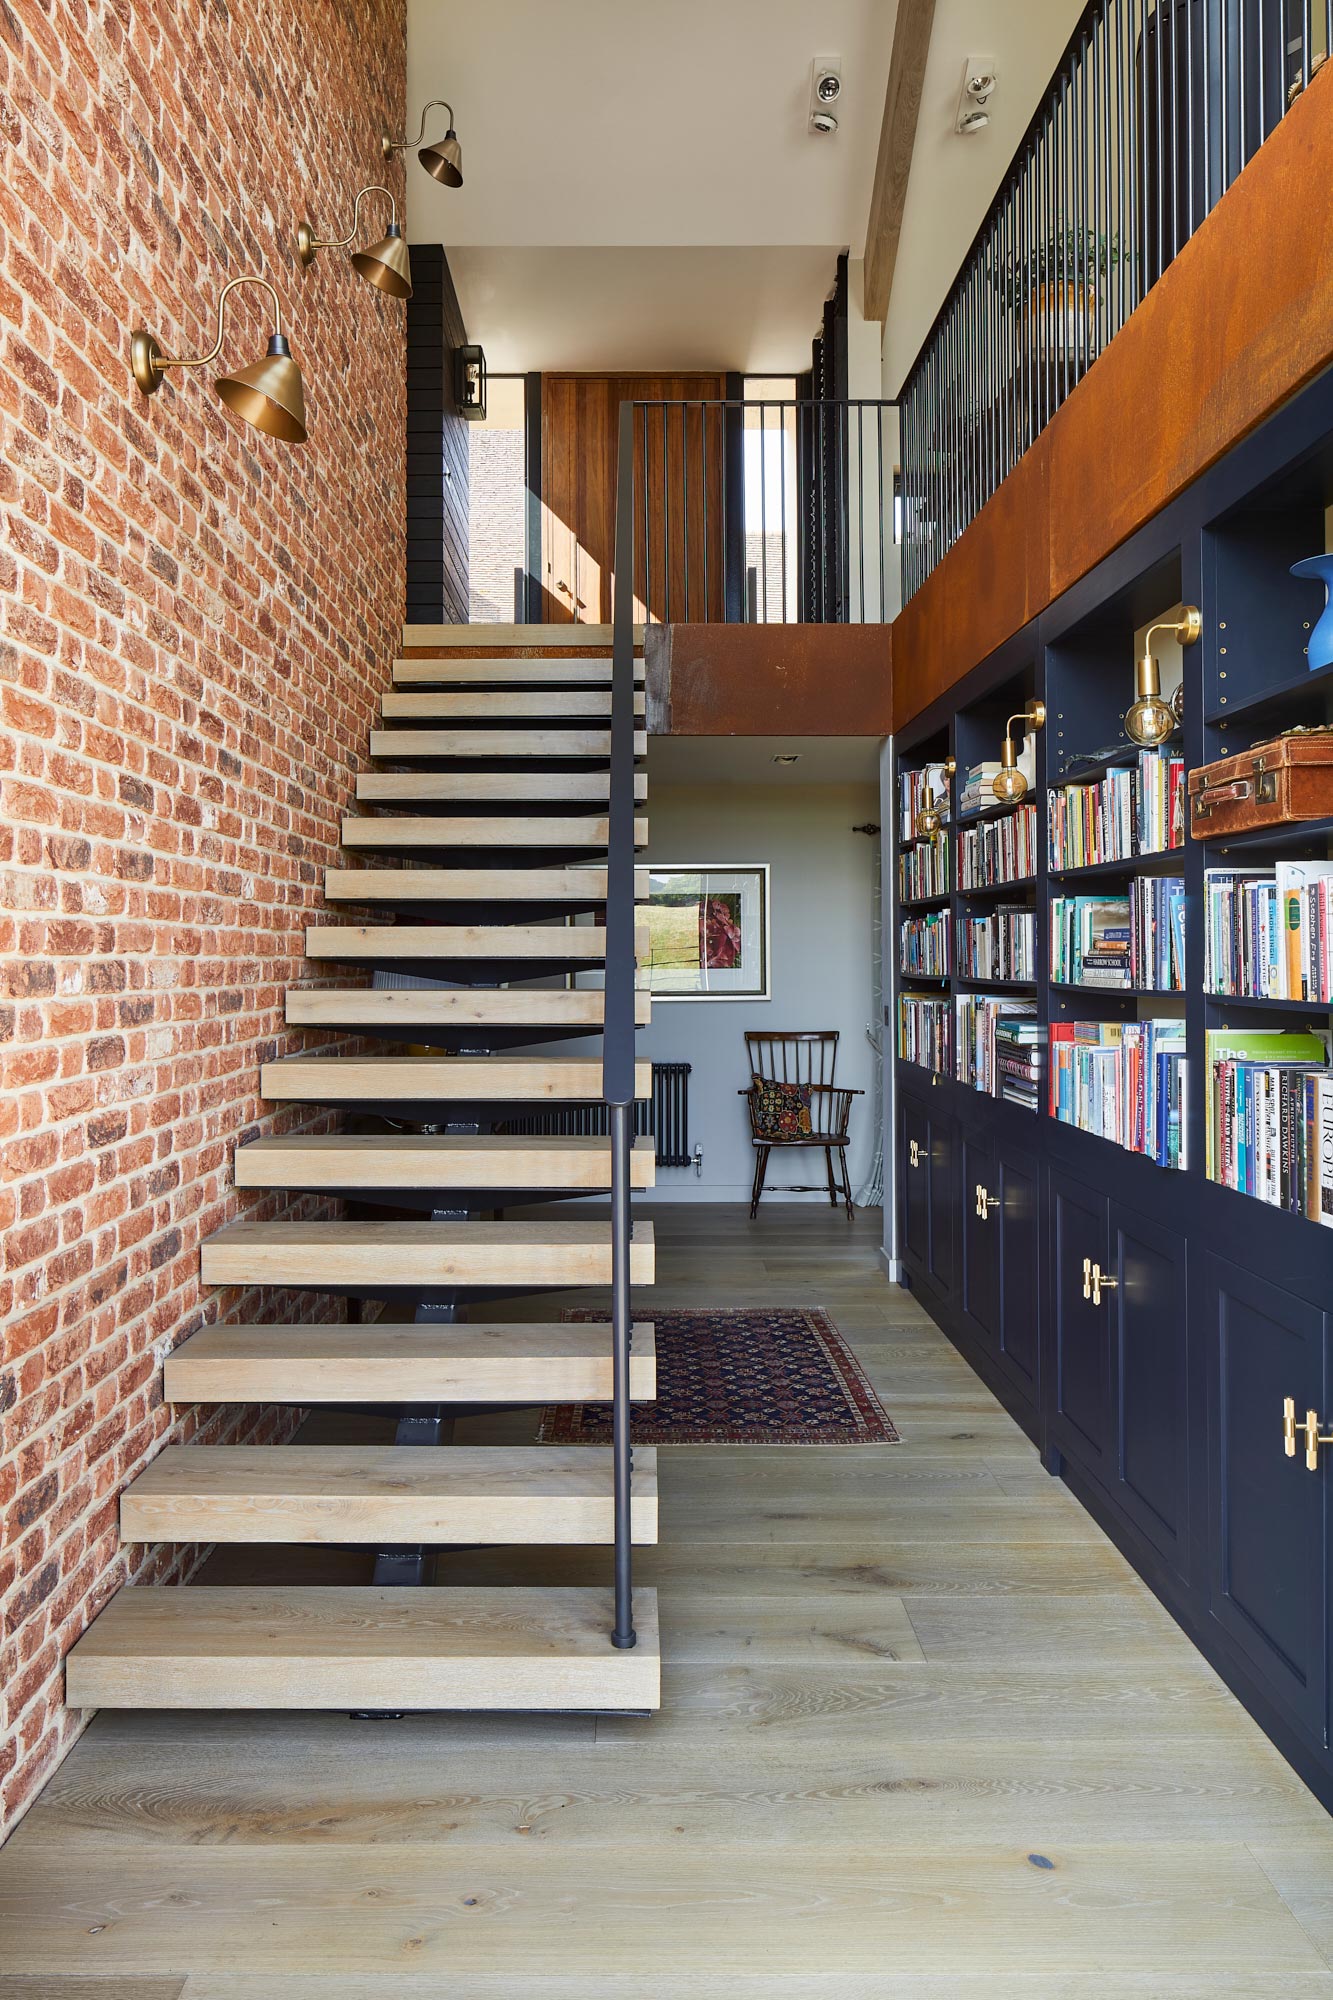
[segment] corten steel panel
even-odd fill
[[[894,625],[895,725],[902,727],[1117,547],[1333,359],[1333,257],[1329,253],[1326,191],[1333,182],[1333,69],[1333,64],[1310,85],[1057,413],[1051,423],[912,599]]]
[[[892,712],[891,626],[885,625],[678,624],[648,628],[645,645],[649,732],[681,736],[778,735],[886,737],[890,732]]]

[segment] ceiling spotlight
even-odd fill
[[[964,65],[963,76],[955,117],[955,132],[966,136],[983,130],[990,124],[990,102],[997,84],[997,71],[994,59],[987,57],[968,57]]]
[[[772,761],[775,765],[784,766],[793,766],[799,761],[799,753],[779,753],[773,755]]]
[[[1170,632],[1182,647],[1196,643],[1202,633],[1202,617],[1198,607],[1185,606],[1179,620],[1168,620],[1152,625],[1145,636],[1144,653],[1136,660],[1136,698],[1125,713],[1125,731],[1130,740],[1141,747],[1150,747],[1164,743],[1175,731],[1179,719],[1173,705],[1162,697],[1159,664],[1151,651],[1153,636],[1159,632]]]
[[[446,187],[457,188],[463,185],[461,145],[454,127],[453,107],[443,100],[433,100],[424,107],[417,138],[394,142],[384,133],[381,141],[384,157],[389,160],[395,152],[413,150],[421,146],[424,137],[426,114],[433,108],[443,108],[448,114],[448,128],[443,138],[432,142],[419,153],[420,163],[433,179]]]
[[[808,128],[811,133],[825,135],[836,133],[839,123],[832,107],[840,100],[842,89],[840,57],[815,57],[811,65]]]
[[[301,263],[310,266],[319,250],[326,247],[345,248],[353,240],[358,226],[360,205],[365,196],[375,193],[386,195],[390,201],[391,215],[386,236],[372,246],[354,253],[349,262],[365,281],[393,297],[406,299],[412,296],[409,254],[397,219],[395,198],[387,187],[373,184],[359,191],[356,197],[351,227],[345,236],[332,239],[319,239],[308,221],[301,221],[297,233],[297,250]]]
[[[1026,795],[1029,785],[1026,774],[1018,768],[1016,748],[1010,732],[1013,723],[1021,720],[1025,725],[1024,734],[1042,727],[1046,719],[1046,705],[1038,700],[1030,700],[1023,710],[1007,718],[1001,750],[1001,768],[992,781],[993,796],[1002,803],[1016,803]]]
[[[175,367],[190,369],[208,366],[217,356],[223,344],[227,296],[235,289],[246,284],[260,285],[273,300],[274,328],[269,339],[265,357],[215,381],[216,390],[223,403],[259,430],[286,443],[302,443],[307,437],[301,372],[281,329],[280,302],[273,286],[263,277],[248,275],[229,280],[219,297],[217,335],[210,352],[194,359],[167,354],[147,329],[136,329],[131,338],[131,367],[137,385],[145,395],[154,395],[161,386],[164,370]]]
[[[841,79],[835,72],[825,71],[818,75],[815,87],[817,97],[822,104],[833,104],[841,94]]]

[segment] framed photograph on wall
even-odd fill
[[[638,925],[649,933],[646,965],[652,997],[662,1000],[767,1000],[770,996],[769,864],[671,865],[653,863],[647,867],[649,897],[639,905]]]

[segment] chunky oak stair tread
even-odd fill
[[[373,1102],[489,1101],[537,1105],[602,1101],[602,1055],[587,1056],[429,1055],[301,1056],[278,1058],[261,1066],[260,1096],[275,1102],[349,1103],[362,1098]],[[651,1061],[640,1060],[635,1063],[635,1094],[644,1100],[652,1095]]]
[[[381,714],[385,723],[412,721],[463,721],[502,724],[518,721],[557,726],[573,721],[610,721],[613,697],[610,688],[581,690],[540,687],[532,690],[480,688],[463,691],[436,691],[385,692],[381,699]],[[640,689],[635,696],[634,716],[641,719],[646,713],[646,696]]]
[[[234,1157],[235,1186],[249,1188],[329,1190],[542,1189],[606,1190],[611,1183],[611,1151],[608,1137],[582,1135],[379,1133],[330,1135],[296,1134],[261,1138],[238,1147]],[[633,1143],[630,1165],[632,1187],[645,1190],[655,1184],[654,1140],[639,1136]]]
[[[378,1295],[396,1289],[571,1287],[610,1284],[612,1273],[610,1226],[600,1221],[525,1221],[345,1220],[233,1223],[204,1242],[201,1251],[201,1274],[205,1284],[312,1287],[333,1291],[351,1287]],[[638,1223],[631,1242],[631,1282],[645,1286],[654,1282],[655,1249],[651,1224]]]
[[[347,1543],[609,1544],[613,1534],[612,1459],[610,1448],[582,1446],[495,1447],[456,1445],[440,1451],[411,1446],[167,1446],[121,1495],[121,1536],[129,1542]],[[635,1543],[654,1544],[658,1530],[656,1450],[642,1445],[634,1453],[630,1523]]]
[[[501,650],[532,656],[594,650],[609,653],[613,643],[613,627],[608,623],[524,623],[477,622],[465,624],[405,623],[402,638],[403,649],[445,649],[479,653]],[[646,627],[637,623],[633,629],[633,641],[636,651],[643,647]]]
[[[612,1366],[609,1324],[469,1323],[426,1325],[380,1321],[367,1324],[269,1325],[219,1325],[203,1328],[166,1358],[164,1383],[167,1399],[184,1403],[501,1402],[515,1406],[611,1400]],[[655,1328],[651,1322],[632,1327],[630,1394],[634,1400],[651,1400],[656,1394]]]
[[[340,838],[345,849],[395,851],[413,848],[472,848],[492,850],[584,847],[605,852],[609,842],[608,818],[597,816],[471,818],[437,815],[416,816],[406,815],[378,816],[353,815],[343,819]],[[646,846],[648,834],[647,816],[635,815],[635,846]]]
[[[604,1023],[605,1002],[602,990],[556,990],[515,987],[495,989],[391,989],[287,988],[286,1021],[289,1026],[336,1029],[343,1028],[400,1030],[481,1027],[532,1028],[557,1027],[599,1032]],[[648,1025],[651,1018],[651,995],[641,988],[636,995],[636,1025]]]
[[[434,757],[456,761],[488,761],[511,758],[536,762],[573,758],[602,759],[610,756],[611,734],[610,729],[454,729],[394,726],[370,731],[370,755],[391,762]],[[647,755],[647,732],[636,728],[634,735],[634,755],[641,758]]]
[[[306,929],[305,947],[307,957],[390,964],[397,960],[523,959],[561,963],[575,958],[599,966],[606,955],[606,934],[603,926],[527,925],[413,925],[375,924],[358,926],[316,925]]]
[[[390,806],[431,804],[565,808],[598,804],[605,807],[609,800],[609,777],[605,771],[375,771],[358,774],[355,795],[359,803]],[[635,798],[640,804],[647,799],[647,772],[635,772]]]
[[[614,661],[609,657],[590,657],[572,654],[562,657],[475,657],[399,658],[393,662],[392,677],[395,687],[433,686],[546,687],[611,687]],[[645,680],[644,660],[639,656],[634,665],[635,685],[642,686]]]
[[[607,896],[607,867],[566,867],[466,869],[407,868],[327,869],[323,893],[327,901],[391,905],[510,902],[603,904]],[[635,870],[635,901],[646,901],[648,894],[648,870]]]
[[[609,1589],[435,1589],[136,1585],[121,1590],[78,1641],[66,1661],[67,1698],[74,1707],[189,1709],[364,1709],[559,1710],[652,1709],[660,1704],[660,1660],[656,1593],[650,1588],[633,1592],[638,1645],[622,1653],[609,1644],[613,1599]]]

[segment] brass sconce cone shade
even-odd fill
[[[430,176],[439,183],[452,189],[463,186],[462,149],[455,130],[451,124],[443,140],[423,148],[419,154],[420,163]]]
[[[270,336],[265,357],[225,377],[218,378],[215,385],[220,398],[233,411],[261,431],[286,443],[301,443],[307,440],[302,374],[283,335],[275,333]]]
[[[354,269],[366,282],[395,298],[408,299],[412,294],[409,251],[398,224],[393,221],[383,239],[368,248],[353,253],[350,260]]]

